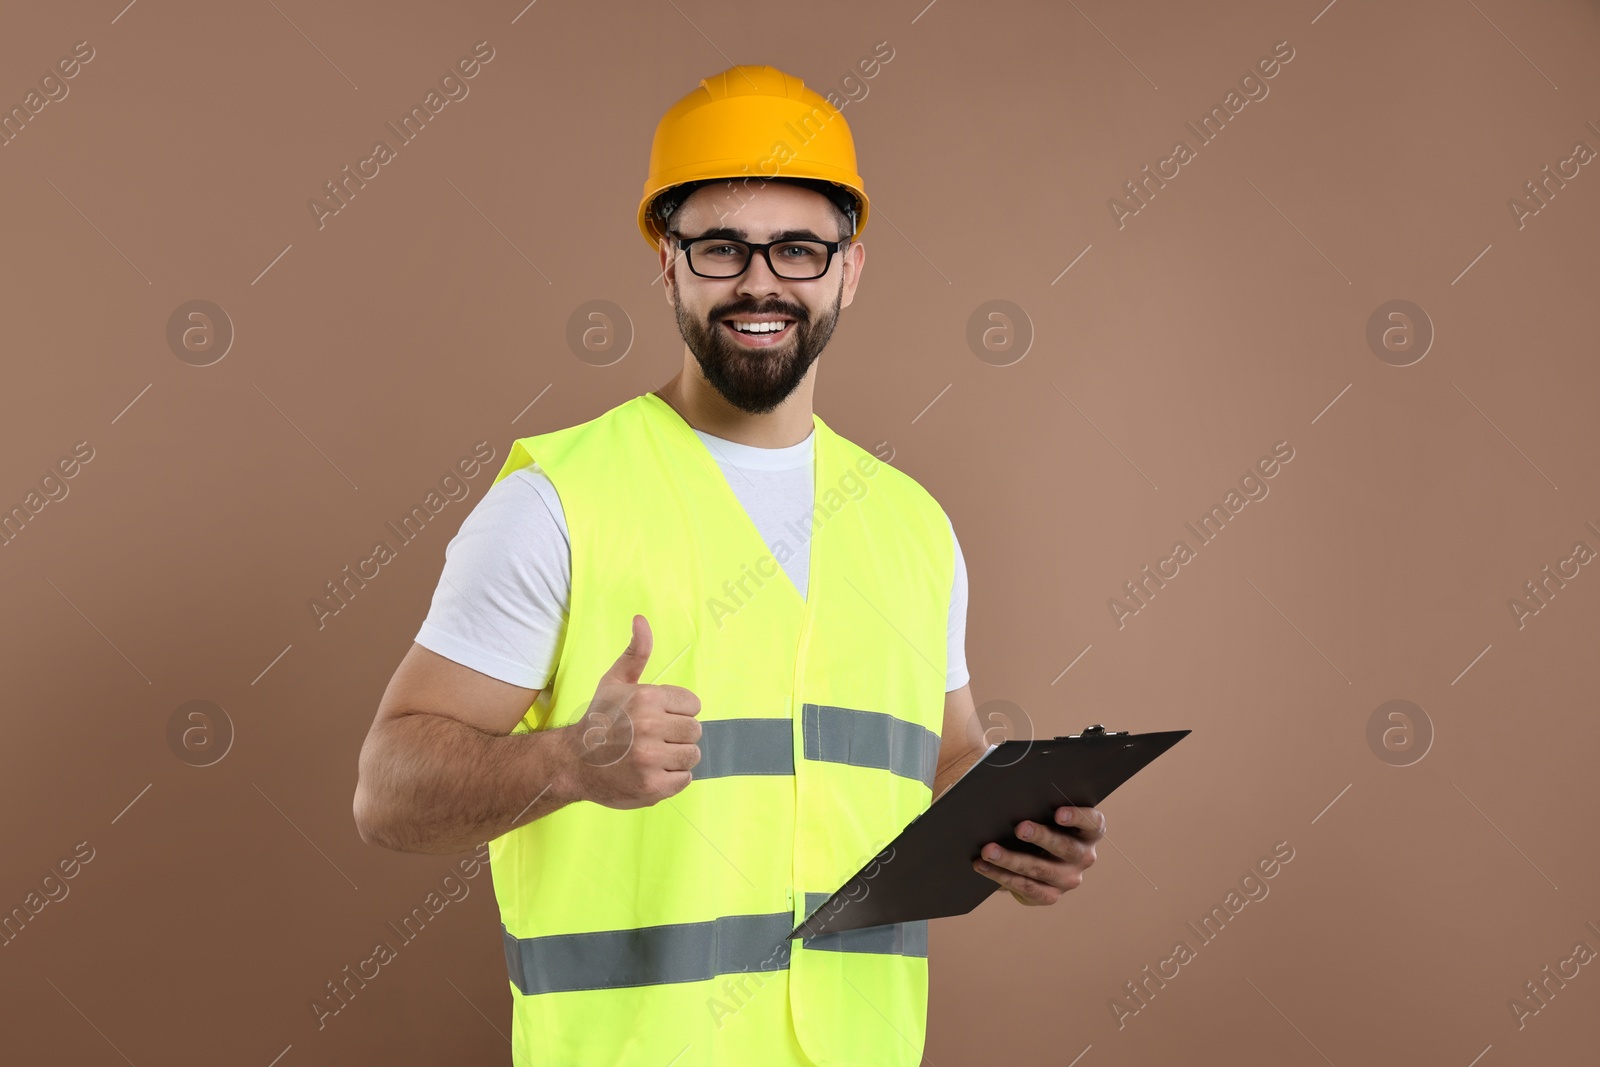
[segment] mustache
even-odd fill
[[[802,306],[777,303],[760,305],[749,302],[742,302],[715,309],[709,317],[714,322],[730,316],[742,314],[751,315],[773,314],[785,316],[803,324],[808,321],[809,315]]]

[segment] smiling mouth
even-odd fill
[[[794,320],[782,320],[780,329],[772,328],[776,320],[763,323],[742,323],[747,329],[741,329],[735,326],[734,320],[725,318],[720,323],[721,328],[738,338],[740,343],[748,347],[768,347],[785,339],[794,331]]]

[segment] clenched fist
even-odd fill
[[[691,770],[700,760],[701,725],[694,716],[701,710],[701,701],[692,691],[677,685],[638,684],[654,645],[651,631],[645,616],[633,615],[631,643],[601,678],[586,714],[568,729],[574,758],[573,771],[582,798],[619,810],[645,807],[684,790],[692,779]]]

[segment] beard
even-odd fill
[[[704,321],[689,315],[674,289],[674,306],[680,332],[709,384],[731,405],[749,414],[768,414],[791,395],[800,384],[834,332],[842,299],[842,280],[831,307],[813,321],[805,306],[774,301],[762,305],[745,298],[713,309]],[[784,315],[794,320],[789,336],[779,344],[761,348],[748,348],[729,336],[721,320],[731,314],[770,314]]]

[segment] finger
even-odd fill
[[[973,865],[979,872],[1013,893],[1024,903],[1033,904],[1052,904],[1059,896],[1061,891],[1055,887],[980,860]]]
[[[657,720],[658,733],[662,740],[675,745],[692,747],[699,744],[703,735],[703,727],[697,719],[685,714],[678,714]]]
[[[660,792],[663,797],[670,797],[682,792],[692,781],[692,773],[686,770],[674,771],[666,775],[666,783]]]
[[[1093,845],[1095,839],[1083,838],[1029,820],[1018,824],[1015,833],[1019,839],[1041,847],[1053,856],[1073,864],[1086,867],[1094,862]]]
[[[660,691],[663,701],[662,707],[667,711],[687,715],[697,715],[702,709],[700,699],[693,691],[681,686],[670,684],[660,684],[649,687]]]
[[[1062,862],[1058,860],[1048,860],[1034,855],[1003,848],[997,844],[991,843],[984,846],[980,853],[980,861],[1000,870],[1033,880],[1048,882],[1052,881],[1055,870]]]
[[[1056,822],[1066,829],[1071,829],[1079,839],[1092,843],[1102,838],[1105,832],[1105,820],[1103,814],[1094,808],[1062,806],[1055,811]]]
[[[636,684],[649,660],[653,644],[653,639],[648,623],[643,616],[635,614],[632,618],[632,627],[630,643],[602,678],[602,682],[610,680],[627,684]]]
[[[684,744],[670,743],[665,746],[664,767],[669,770],[676,771],[689,771],[701,762],[704,753],[696,744]]]

